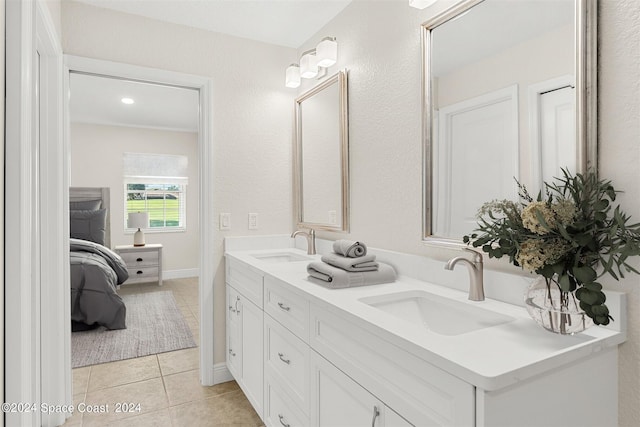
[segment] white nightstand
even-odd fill
[[[162,244],[146,244],[148,245],[138,247],[131,245],[121,245],[114,248],[115,252],[119,254],[126,263],[129,274],[129,279],[122,284],[132,284],[136,283],[157,281],[159,286],[162,286]]]

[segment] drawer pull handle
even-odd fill
[[[136,274],[141,275],[139,274],[143,274],[143,271],[137,271]]]
[[[232,349],[229,349],[229,353],[230,355],[235,357],[236,355],[235,351],[234,353]]]
[[[290,364],[290,359],[286,359],[284,358],[284,354],[282,353],[278,353],[278,355],[281,361],[287,364]]]
[[[375,427],[376,420],[380,414],[379,410],[378,410],[377,406],[374,406],[373,411],[373,416],[371,426],[374,427]]]
[[[136,260],[137,262],[141,262],[144,260],[141,258],[137,258]]]
[[[286,427],[290,427],[290,424],[286,423],[284,420],[284,416],[280,414],[278,414],[279,420],[282,425],[282,426]]]
[[[283,310],[286,311],[290,311],[290,307],[285,305],[281,302],[278,302],[278,306]]]
[[[234,306],[229,306],[229,308],[230,312],[234,313],[237,311],[232,307]]]

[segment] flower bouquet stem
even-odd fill
[[[539,276],[532,284],[527,291],[525,295],[525,303],[528,311],[532,318],[549,331],[564,335],[580,332],[591,326],[593,322],[580,307],[574,292],[567,292],[562,290],[556,278],[550,278]]]

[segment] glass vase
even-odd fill
[[[540,325],[547,330],[558,334],[569,335],[581,332],[593,325],[593,322],[579,306],[579,301],[576,297],[574,292],[564,292],[560,290],[556,277],[548,279],[540,275],[528,288],[525,295],[525,305],[530,316]]]

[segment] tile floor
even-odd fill
[[[73,369],[73,382],[74,404],[77,409],[80,403],[92,408],[109,405],[109,413],[75,413],[63,426],[133,426],[138,427],[151,426],[155,427],[166,426],[261,426],[262,422],[236,383],[229,382],[210,387],[204,387],[199,384],[199,353],[197,347],[138,358]],[[171,290],[192,331],[195,341],[199,345],[199,326],[198,283],[196,278],[165,280],[162,287],[152,284],[140,284],[123,286],[119,292],[125,294]],[[133,413],[116,413],[114,404],[127,402],[141,405],[133,408]]]

